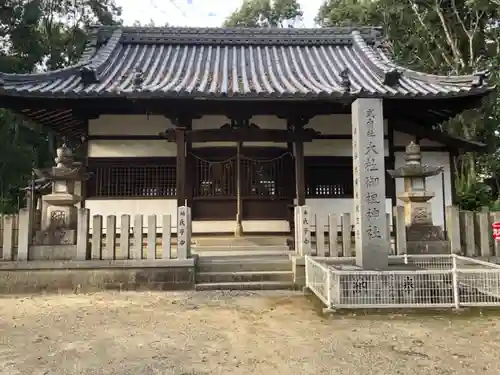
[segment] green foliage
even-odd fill
[[[481,181],[476,174],[475,160],[468,155],[464,155],[456,161],[454,168],[457,171],[455,185],[459,206],[464,210],[468,210],[473,211],[480,210],[481,207],[490,205],[492,201],[491,187]]]
[[[244,0],[242,6],[237,10],[232,13],[224,23],[225,27],[285,27],[285,21],[292,21],[304,15],[297,0]]]
[[[84,48],[87,28],[95,23],[108,24],[115,24],[121,11],[112,0],[4,0],[0,8],[0,40],[2,44],[0,51],[0,72],[26,73],[38,70],[57,69],[76,62]],[[53,164],[54,150],[53,134],[28,122],[6,110],[0,109],[0,212],[12,212],[17,210],[20,197],[19,188],[24,187],[31,177],[32,167],[45,167]]]
[[[442,1],[426,0],[325,0],[318,13],[316,21],[323,26],[372,25],[382,26],[387,37],[385,46],[400,64],[417,70],[435,74],[469,74],[487,69],[492,69],[491,83],[496,85],[500,82],[497,71],[500,60],[500,33],[499,29],[500,9],[497,1],[485,0],[446,0]],[[452,134],[471,140],[477,140],[489,145],[489,154],[480,156],[472,154],[463,155],[456,171],[456,186],[461,206],[467,209],[474,209],[498,197],[491,197],[491,192],[486,184],[482,183],[483,176],[494,176],[500,174],[500,155],[497,151],[500,140],[500,103],[497,96],[487,99],[480,111],[468,111],[445,123],[436,125]]]

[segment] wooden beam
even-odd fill
[[[307,129],[297,132],[293,132],[285,130],[265,129],[258,130],[248,129],[206,129],[202,130],[186,131],[185,137],[185,141],[190,142],[215,142],[217,141],[232,142],[292,142],[298,140],[305,142],[311,141],[317,137],[318,133],[312,129]],[[168,129],[159,135],[170,142],[176,141],[177,133],[174,129]]]

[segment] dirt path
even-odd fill
[[[7,298],[0,298],[0,375],[97,374],[101,375],[150,374],[198,375],[211,374],[284,374],[288,375],[329,374],[358,375],[431,374],[500,374],[500,315],[469,318],[446,315],[435,317],[367,317],[351,316],[324,318],[316,312],[312,303],[299,293],[284,292],[234,293],[187,292],[183,293],[102,293],[91,295],[62,295]]]

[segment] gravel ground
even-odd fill
[[[458,316],[450,313],[439,315],[372,315],[368,317],[362,314],[325,317],[318,313],[319,307],[298,292],[241,292],[237,293],[205,292],[173,293],[100,293],[88,295],[56,295],[0,298],[0,375],[97,374],[101,375],[150,374],[200,375],[205,374],[284,374],[288,375],[349,374],[387,375],[398,374],[500,374],[498,355],[500,351],[500,314],[480,314],[476,312]]]

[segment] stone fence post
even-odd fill
[[[31,243],[31,235],[30,230],[31,226],[30,221],[30,214],[29,209],[24,208],[19,211],[18,242],[17,261],[27,261],[28,259],[29,247]]]
[[[296,223],[298,230],[298,242],[295,244],[300,256],[311,255],[311,219],[312,217],[311,212],[311,208],[308,206],[299,206],[298,209],[298,223]]]
[[[89,241],[90,215],[90,210],[85,208],[79,208],[77,214],[77,235],[76,256],[76,260],[86,260],[87,256],[87,252]]]
[[[177,257],[182,260],[187,259],[191,257],[191,230],[192,226],[190,220],[191,222],[191,211],[190,207],[186,206],[178,206],[177,225]]]

